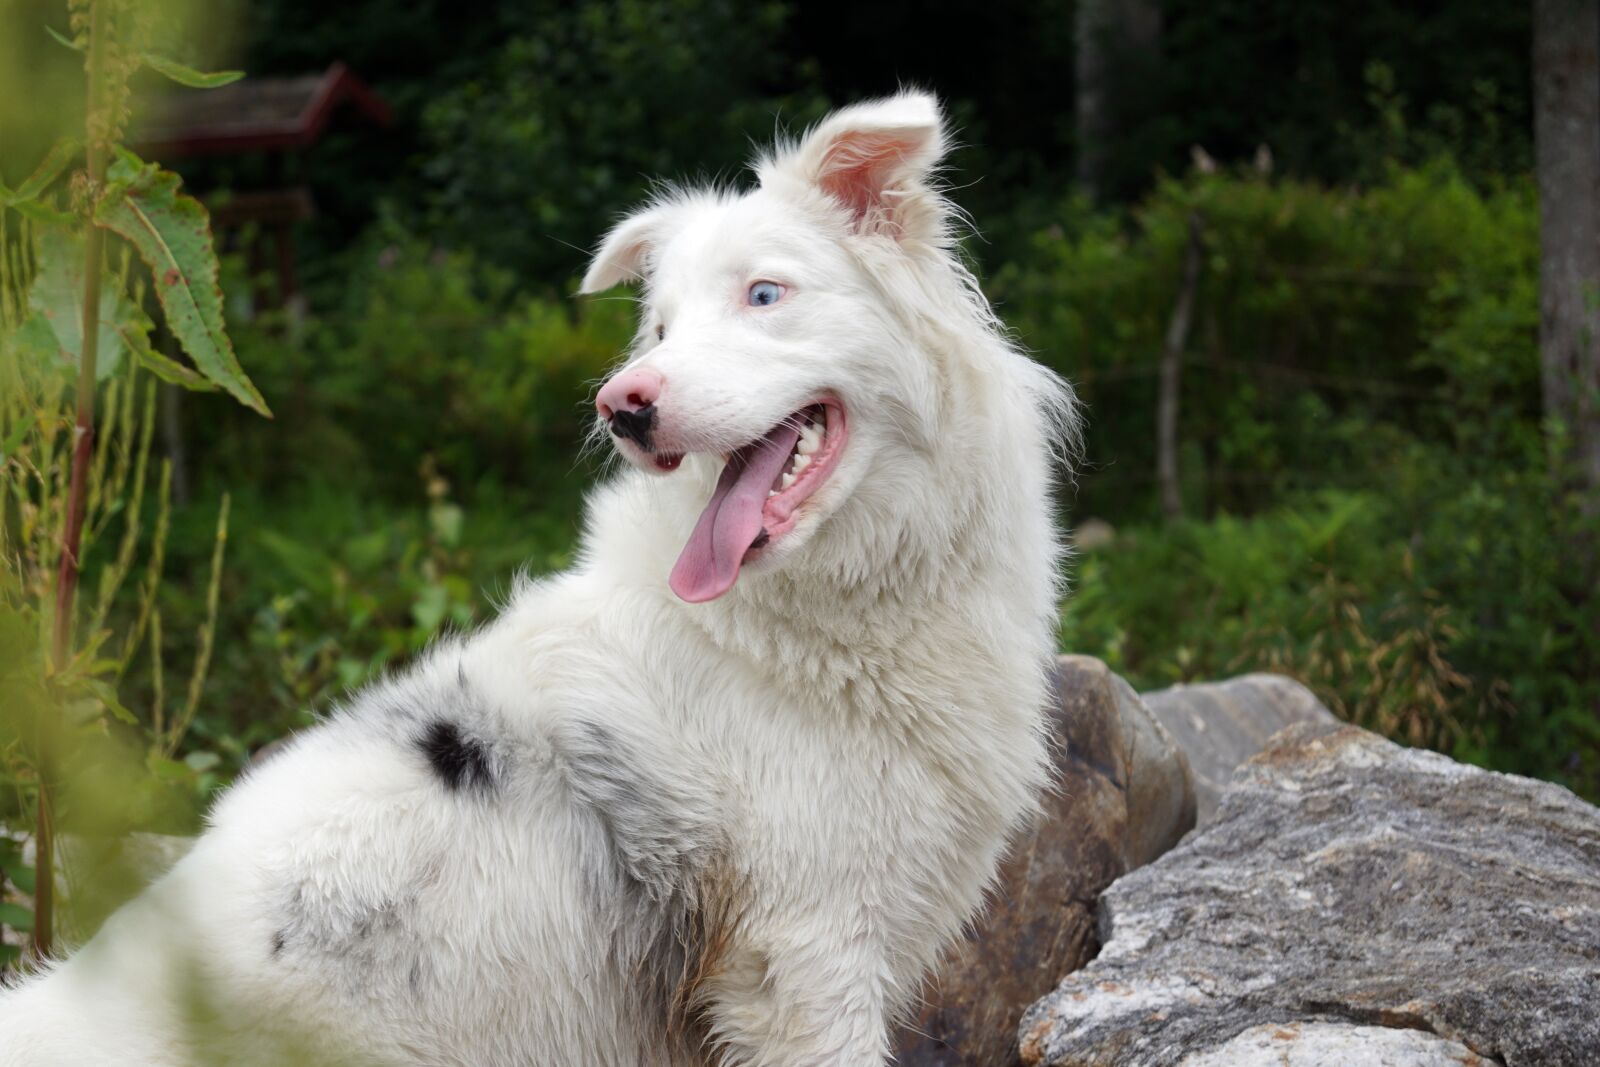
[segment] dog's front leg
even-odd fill
[[[814,931],[794,929],[750,943],[733,946],[704,989],[710,1033],[732,1067],[882,1067],[888,1056],[886,989],[889,983],[880,952],[862,942],[816,936]]]

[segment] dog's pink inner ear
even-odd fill
[[[901,229],[897,215],[898,203],[926,171],[933,130],[909,128],[901,130],[858,130],[841,133],[824,154],[815,180],[820,189],[846,206],[858,231],[884,230],[898,237]]]
[[[856,132],[842,137],[831,147],[824,158],[818,180],[818,187],[850,208],[855,223],[860,225],[870,213],[887,209],[886,196],[905,167],[906,157],[918,147],[912,138],[881,132]]]

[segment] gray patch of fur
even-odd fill
[[[596,899],[610,901],[613,958],[619,972],[628,976],[639,999],[639,1010],[660,1021],[665,1033],[687,1043],[698,1039],[684,1032],[692,1009],[692,984],[705,965],[722,923],[728,921],[727,890],[713,884],[712,870],[722,852],[712,802],[703,784],[685,777],[670,778],[659,769],[674,762],[642,757],[635,747],[643,744],[594,721],[575,719],[561,725],[551,736],[557,764],[577,811],[591,821],[601,841],[603,860],[588,873],[596,880]]]
[[[713,844],[711,810],[703,792],[682,779],[669,780],[656,770],[661,760],[641,758],[616,732],[596,722],[576,718],[560,726],[551,737],[559,768],[576,805],[596,819],[604,831],[613,869],[634,885],[634,891],[657,905],[683,891],[693,864],[704,859]]]

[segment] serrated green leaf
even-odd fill
[[[47,338],[40,322],[48,329],[56,360],[75,369],[82,355],[82,326],[84,249],[82,240],[64,230],[48,229],[40,235],[37,252],[39,268],[29,293],[29,305],[33,313],[21,332],[22,341],[35,348]],[[96,378],[101,381],[116,371],[125,348],[117,328],[130,322],[138,311],[109,275],[103,279],[99,300]]]
[[[218,387],[193,369],[175,361],[155,349],[149,342],[148,332],[136,329],[130,330],[125,329],[119,332],[138,364],[151,372],[161,380],[194,391],[212,391]]]
[[[166,58],[149,53],[143,53],[140,58],[146,66],[175,82],[192,88],[207,89],[220,87],[239,80],[245,76],[243,71],[222,71],[210,73],[201,72]]]
[[[12,206],[35,200],[61,173],[72,160],[77,151],[78,143],[68,137],[56,142],[32,174],[14,191],[6,196],[7,203]]]
[[[45,25],[45,30],[52,38],[65,47],[71,50],[81,52],[85,48],[59,32],[52,27]]]
[[[130,241],[150,270],[169,327],[201,373],[250,408],[270,417],[268,407],[240,366],[224,327],[223,302],[208,215],[200,202],[179,192],[179,177],[152,165],[141,164],[131,153],[119,152],[108,173],[113,187],[95,206],[93,221]]]

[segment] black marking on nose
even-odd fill
[[[485,792],[491,791],[495,786],[488,753],[482,743],[464,735],[456,724],[443,720],[434,720],[417,743],[433,770],[450,791],[459,791],[465,787]]]
[[[646,404],[636,412],[619,409],[612,414],[609,421],[611,432],[617,437],[631,440],[647,453],[653,452],[651,437],[656,414],[653,404]]]

